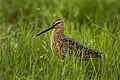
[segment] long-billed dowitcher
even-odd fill
[[[78,42],[73,40],[74,39],[68,38],[68,37],[64,35],[64,23],[62,19],[57,19],[53,24],[52,26],[47,29],[43,31],[36,35],[38,36],[52,29],[53,29],[53,30],[52,34],[50,38],[51,42],[51,48],[53,51],[57,56],[60,55],[60,57],[64,58],[68,52],[69,54],[74,53],[75,53],[75,55],[82,57],[82,53],[83,55],[83,59],[86,59],[84,60],[92,58],[93,59],[100,59],[101,57],[100,53],[101,55],[101,53],[87,48],[83,46],[83,45]]]

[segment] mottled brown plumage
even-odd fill
[[[100,59],[101,57],[101,53],[98,52],[87,48],[83,46],[83,45],[78,42],[73,40],[74,39],[68,38],[68,37],[64,35],[64,23],[62,19],[59,19],[55,21],[51,27],[46,30],[42,32],[37,35],[38,36],[43,33],[44,33],[49,30],[52,29],[53,29],[53,31],[50,39],[51,41],[51,48],[56,55],[61,57],[64,58],[68,52],[70,54],[74,53],[76,56],[82,57],[82,53],[83,55],[83,59],[91,59],[89,58],[96,59]]]

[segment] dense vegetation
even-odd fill
[[[120,80],[120,25],[120,0],[0,0],[0,80]],[[85,46],[89,48],[94,49],[103,53],[102,56],[102,60],[97,60],[81,61],[75,62],[75,56],[70,57],[66,57],[64,61],[60,59],[54,55],[50,48],[50,39],[51,31],[48,32],[36,38],[37,33],[47,28],[52,24],[54,20],[59,18],[63,19],[65,23],[65,35],[66,35],[75,40],[78,41]]]

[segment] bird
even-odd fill
[[[68,53],[70,55],[75,54],[75,56],[79,57],[85,60],[96,59],[101,59],[102,57],[101,55],[102,53],[88,48],[84,46],[78,42],[66,36],[65,37],[64,30],[64,21],[62,19],[58,19],[54,21],[52,25],[53,26],[51,26],[47,29],[37,34],[37,36],[38,36],[52,29],[53,29],[50,39],[51,43],[51,48],[54,54],[58,56],[60,56],[60,58],[64,59]]]

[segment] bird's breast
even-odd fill
[[[52,34],[50,38],[51,42],[51,47],[52,51],[56,54],[58,54],[59,48],[59,44],[57,40],[58,37],[57,34]]]
[[[61,47],[62,43],[62,36],[60,35],[56,35],[58,34],[54,35],[56,34],[52,34],[50,39],[51,41],[51,48],[55,55],[56,54],[58,57],[59,55],[62,59],[64,56],[64,55],[61,50],[62,48],[61,49],[62,45]]]

